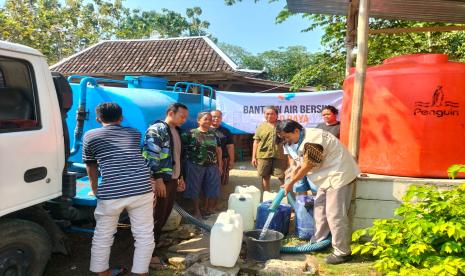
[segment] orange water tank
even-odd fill
[[[361,170],[366,173],[400,176],[423,177],[432,178],[436,177],[447,178],[447,168],[453,164],[465,164],[465,63],[447,61],[449,56],[442,54],[416,54],[390,58],[384,61],[382,65],[367,68],[364,97],[360,141],[359,163]],[[350,114],[354,80],[354,72],[345,79],[343,87],[344,91],[343,104],[341,116],[341,140],[347,146],[350,120]]]

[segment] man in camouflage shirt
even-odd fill
[[[180,135],[181,131],[179,127],[184,124],[188,116],[188,111],[187,106],[179,103],[174,103],[167,108],[165,121],[158,120],[147,129],[145,136],[143,151],[143,155],[149,168],[151,177],[151,181],[156,197],[156,204],[154,208],[154,234],[157,247],[163,247],[163,241],[160,241],[161,230],[165,224],[172,210],[176,193],[185,190],[185,185],[182,174],[181,162],[182,154],[182,145]],[[158,257],[153,257],[151,267],[155,267],[161,263]]]

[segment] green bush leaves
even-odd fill
[[[410,186],[403,199],[404,203],[394,212],[399,218],[375,220],[372,227],[355,231],[352,236],[352,240],[357,243],[352,246],[353,254],[365,254],[377,257],[374,267],[387,275],[459,275],[465,273],[465,183],[460,186],[450,190],[441,191],[434,185]],[[454,177],[460,172],[465,172],[465,165],[455,165],[448,170],[449,174]],[[366,235],[370,236],[370,241],[361,243],[360,239]]]

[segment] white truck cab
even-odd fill
[[[45,201],[62,196],[64,167],[66,162],[64,132],[59,100],[53,79],[45,58],[39,51],[22,45],[0,41],[0,275],[41,275],[53,250],[59,247],[56,237],[59,230],[41,206]]]

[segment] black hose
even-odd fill
[[[174,203],[173,208],[184,218],[186,219],[193,224],[209,232],[211,231],[212,226],[209,225],[204,223],[198,219],[194,217],[188,213],[183,209],[175,202]]]

